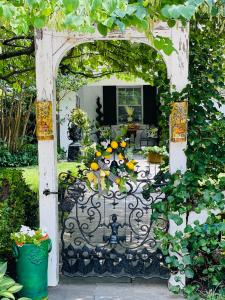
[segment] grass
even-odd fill
[[[30,187],[33,191],[38,192],[38,185],[39,181],[38,170],[38,166],[29,166],[31,167],[18,168],[21,169],[23,172],[23,176],[26,182]],[[77,167],[78,163],[72,162],[59,162],[57,165],[57,173],[59,174],[62,172],[71,171],[73,175],[76,175]]]

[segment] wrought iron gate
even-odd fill
[[[140,171],[138,178],[137,183],[127,182],[127,193],[120,193],[117,189],[113,188],[105,194],[87,188],[85,182],[75,178],[69,173],[63,173],[59,175],[60,189],[61,238],[62,273],[71,277],[80,276],[86,277],[91,276],[96,276],[101,277],[106,276],[121,277],[125,276],[133,278],[137,277],[150,278],[155,277],[168,278],[169,274],[168,270],[164,264],[164,258],[158,247],[158,241],[155,240],[153,231],[156,225],[166,232],[167,228],[167,221],[160,218],[156,222],[152,222],[150,218],[152,211],[152,204],[158,201],[162,201],[164,196],[161,190],[162,183],[156,184],[156,182],[149,179],[149,173],[145,171]]]

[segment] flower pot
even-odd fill
[[[16,264],[17,280],[19,284],[23,285],[23,288],[20,293],[20,297],[28,297],[34,300],[42,300],[48,298],[48,289],[47,291],[48,284],[47,280],[48,260],[48,254],[51,250],[51,239],[47,239],[42,241],[40,245],[28,244],[24,244],[21,246],[14,244],[13,249],[13,254],[16,259]]]
[[[148,155],[148,162],[154,164],[161,164],[163,160],[163,156],[161,154],[149,152]]]

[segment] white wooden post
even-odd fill
[[[175,27],[171,29],[171,36],[173,43],[173,45],[177,51],[172,53],[172,54],[169,58],[169,62],[168,66],[170,74],[170,78],[171,90],[180,92],[187,85],[188,81],[189,54],[189,26],[185,27],[179,27],[179,22]],[[187,167],[186,165],[187,161],[185,153],[187,142],[172,142],[170,137],[169,152],[169,159],[170,173],[174,173],[179,170],[183,173],[185,172]],[[183,232],[186,225],[186,213],[180,217],[183,219],[183,223],[181,225],[177,225],[173,220],[169,220],[169,233],[174,236],[177,231]],[[176,275],[171,275],[169,281],[169,285],[178,285],[182,288],[185,284],[185,275],[180,273]],[[179,276],[180,280],[180,284],[175,280],[176,276]],[[171,130],[171,123],[170,128]]]
[[[53,128],[54,140],[38,141],[39,174],[39,205],[40,227],[46,229],[52,241],[52,250],[49,255],[48,276],[48,286],[56,286],[58,283],[59,272],[58,267],[59,266],[58,259],[59,254],[58,227],[58,202],[57,195],[53,194],[46,196],[42,193],[45,189],[49,189],[51,191],[57,191],[57,146],[56,123],[56,110],[55,91],[55,87],[53,69],[52,42],[52,35],[42,35],[42,31],[36,31],[36,74],[37,96],[37,101],[52,101],[53,113]]]

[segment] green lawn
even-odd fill
[[[25,179],[27,184],[30,186],[33,191],[37,192],[38,190],[38,166],[33,166],[29,167],[19,168],[20,169],[23,171],[23,175]],[[57,165],[57,173],[59,174],[62,172],[69,171],[67,170],[71,171],[74,176],[76,175],[77,167],[78,163],[72,162],[59,162]]]

